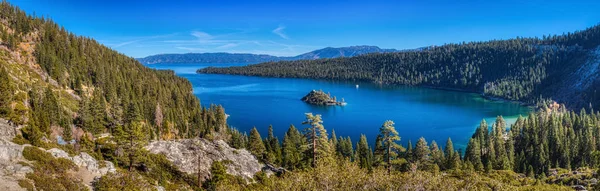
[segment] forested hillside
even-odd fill
[[[598,72],[600,60],[600,52],[597,48],[600,43],[600,26],[595,26],[585,30],[556,36],[546,36],[542,38],[518,38],[507,40],[495,40],[483,42],[475,42],[434,46],[415,51],[363,55],[349,58],[271,62],[241,67],[217,68],[207,68],[197,71],[203,73],[211,73],[279,77],[304,78],[370,82],[385,84],[399,84],[463,90],[477,92],[489,96],[532,103],[541,97],[554,99],[567,104],[571,108],[582,108],[592,105],[596,108],[600,107],[600,95],[595,93],[600,84]]]
[[[230,139],[230,130],[226,123],[226,114],[221,106],[214,105],[208,108],[201,107],[200,102],[192,93],[192,86],[188,81],[175,75],[173,71],[160,71],[147,68],[133,58],[123,55],[100,44],[95,40],[70,33],[50,19],[29,15],[3,0],[0,4],[0,118],[9,120],[7,125],[2,126],[4,134],[0,143],[1,152],[10,153],[27,161],[19,161],[19,165],[34,169],[18,181],[21,187],[42,190],[87,190],[77,170],[81,164],[74,164],[69,160],[59,159],[37,148],[58,149],[73,156],[85,152],[88,161],[109,161],[117,167],[117,173],[110,173],[95,184],[97,189],[127,190],[144,188],[150,185],[168,187],[172,189],[199,189],[197,181],[178,170],[162,155],[149,153],[141,148],[151,140],[167,140],[185,138]],[[14,166],[16,161],[6,160],[6,154],[1,159],[2,171]],[[2,182],[13,175],[1,173]],[[103,183],[113,179],[124,182]],[[29,146],[14,146],[14,142],[21,145],[31,144]],[[11,144],[7,138],[14,137]]]
[[[111,132],[134,121],[139,121],[145,124],[145,129],[152,138],[165,137],[193,137],[211,132],[225,132],[226,128],[224,110],[219,106],[201,109],[199,101],[192,93],[191,84],[186,80],[177,76],[171,71],[159,71],[146,68],[134,59],[112,50],[89,38],[74,35],[48,19],[29,16],[20,10],[11,6],[6,1],[0,5],[0,17],[2,45],[2,56],[0,68],[2,81],[1,109],[0,117],[10,118],[14,124],[27,124],[24,136],[55,139],[49,135],[60,131],[65,133],[64,138],[70,141],[72,123],[77,128],[95,135]],[[21,73],[27,74],[28,78],[21,78]]]

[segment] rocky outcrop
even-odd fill
[[[104,175],[108,173],[112,173],[116,172],[116,168],[115,168],[113,163],[108,161],[98,161],[88,154],[83,152],[78,155],[71,157],[68,154],[68,153],[60,149],[53,148],[46,151],[53,155],[56,158],[64,158],[72,161],[76,165],[80,168],[84,168],[91,173],[98,175],[98,177]]]
[[[250,152],[244,149],[239,149],[231,148],[228,144],[221,140],[215,141],[210,141],[203,139],[183,139],[185,140],[167,141],[158,141],[152,142],[144,148],[152,153],[165,155],[167,159],[171,161],[182,171],[191,174],[199,173],[206,179],[210,177],[210,168],[213,161],[226,161],[227,171],[229,174],[246,178],[247,180],[251,178],[264,167]]]
[[[26,174],[33,171],[31,167],[20,164],[18,162],[23,160],[22,153],[24,146],[13,143],[11,141],[16,135],[15,127],[11,125],[4,119],[0,119],[0,190],[25,190],[18,185],[18,180],[24,179]]]
[[[18,184],[18,180],[25,179],[25,175],[34,171],[31,167],[23,165],[19,162],[26,162],[22,153],[25,146],[31,146],[29,145],[20,145],[10,142],[16,135],[16,131],[15,127],[11,125],[4,119],[0,119],[0,190],[24,190]],[[48,152],[57,158],[64,158],[70,160],[79,167],[78,171],[73,173],[76,177],[80,178],[91,187],[91,183],[94,179],[109,173],[113,173],[117,171],[112,162],[106,161],[98,161],[88,154],[83,152],[78,155],[72,157],[66,152],[60,149],[53,148],[45,151]]]

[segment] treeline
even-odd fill
[[[263,139],[256,128],[252,129],[249,136],[235,132],[230,143],[234,147],[247,149],[265,163],[277,165],[289,170],[309,169],[318,165],[318,163],[331,164],[341,160],[350,161],[362,168],[370,170],[382,167],[388,171],[412,172],[418,170],[433,172],[457,170],[488,173],[494,170],[508,170],[525,174],[530,177],[541,178],[548,176],[551,169],[564,169],[573,170],[583,167],[596,168],[600,167],[600,141],[597,140],[600,135],[600,112],[587,113],[584,109],[578,114],[555,105],[547,110],[531,114],[527,117],[520,117],[509,129],[501,115],[490,126],[484,119],[470,140],[465,151],[455,150],[450,137],[443,147],[434,141],[428,143],[425,138],[421,138],[413,145],[410,140],[403,146],[400,141],[401,132],[396,132],[393,121],[386,121],[380,128],[380,134],[375,138],[372,148],[366,136],[362,135],[356,143],[348,137],[337,137],[333,130],[330,135],[323,125],[320,115],[306,114],[306,128],[298,129],[292,125],[285,134],[282,142],[274,135],[270,126],[267,138]]]
[[[506,99],[532,102],[540,97],[549,98],[557,97],[564,100],[559,101],[569,103],[569,107],[576,108],[586,107],[590,104],[600,107],[600,96],[593,93],[597,86],[587,86],[572,88],[575,82],[569,79],[584,76],[577,73],[585,61],[590,51],[600,45],[600,26],[594,26],[583,31],[540,38],[518,38],[507,40],[495,40],[484,42],[473,42],[430,47],[417,51],[412,51],[378,54],[371,54],[347,58],[271,62],[241,67],[218,68],[212,67],[202,69],[197,72],[276,77],[323,79],[349,81],[360,81],[387,84],[416,85],[421,86],[457,89],[482,93],[488,96],[498,97]],[[572,90],[582,95],[580,99],[571,99],[567,96],[558,96]]]
[[[26,124],[24,136],[35,141],[42,137],[49,137],[52,127],[61,127],[66,141],[79,137],[70,137],[72,133],[72,125],[93,135],[112,132],[122,126],[127,126],[135,120],[141,122],[152,139],[160,139],[197,137],[228,138],[228,132],[224,110],[221,106],[201,107],[199,100],[192,93],[192,86],[188,81],[175,75],[173,71],[160,71],[147,68],[135,60],[104,46],[92,39],[75,35],[47,18],[31,16],[3,0],[0,4],[0,13],[2,45],[7,46],[13,51],[23,51],[17,46],[19,43],[34,47],[33,57],[47,77],[42,74],[42,82],[23,83],[9,75],[18,75],[13,68],[4,63],[0,67],[0,88],[2,92],[0,96],[0,116],[9,119],[16,124]],[[29,71],[28,67],[23,64],[23,69]],[[31,70],[29,74],[36,74]],[[133,117],[134,113],[140,117]]]

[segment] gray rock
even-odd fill
[[[253,178],[254,174],[260,171],[264,165],[258,162],[254,155],[244,149],[237,149],[231,148],[228,144],[221,140],[212,142],[204,139],[182,139],[184,140],[166,141],[158,141],[152,142],[144,148],[152,153],[165,155],[167,159],[173,162],[180,170],[189,174],[194,174],[199,172],[204,179],[210,178],[210,168],[213,161],[226,161],[227,171],[229,174],[242,177],[248,180]]]
[[[72,161],[76,165],[81,168],[84,168],[93,173],[101,175],[105,175],[107,173],[113,173],[117,171],[112,162],[107,161],[99,161],[105,163],[104,167],[100,168],[99,162],[91,156],[85,152],[81,152],[80,154],[73,157],[70,157],[68,153],[60,149],[56,148],[53,148],[46,151],[53,155],[54,157],[59,158],[64,158]]]

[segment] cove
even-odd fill
[[[483,118],[491,125],[497,116],[502,115],[510,126],[520,114],[526,116],[531,109],[517,103],[484,99],[480,94],[418,87],[377,85],[370,83],[360,83],[357,89],[356,83],[337,82],[318,80],[256,77],[212,74],[195,74],[196,69],[212,66],[219,67],[248,65],[244,63],[220,64],[190,64],[159,64],[145,65],[151,68],[162,70],[173,70],[178,75],[187,79],[192,83],[194,93],[205,107],[211,104],[222,104],[229,115],[228,123],[243,132],[248,132],[255,126],[264,138],[267,134],[269,125],[273,125],[275,135],[281,139],[291,124],[303,130],[304,113],[310,112],[322,115],[329,136],[334,129],[337,136],[349,137],[356,143],[362,134],[366,135],[369,143],[373,144],[381,126],[385,120],[393,120],[401,138],[401,143],[405,145],[409,139],[414,143],[421,137],[425,137],[429,144],[433,139],[440,145],[444,145],[448,137],[452,138],[455,147],[464,149],[474,131]],[[311,90],[322,90],[345,100],[348,104],[344,106],[313,106],[299,100]]]

